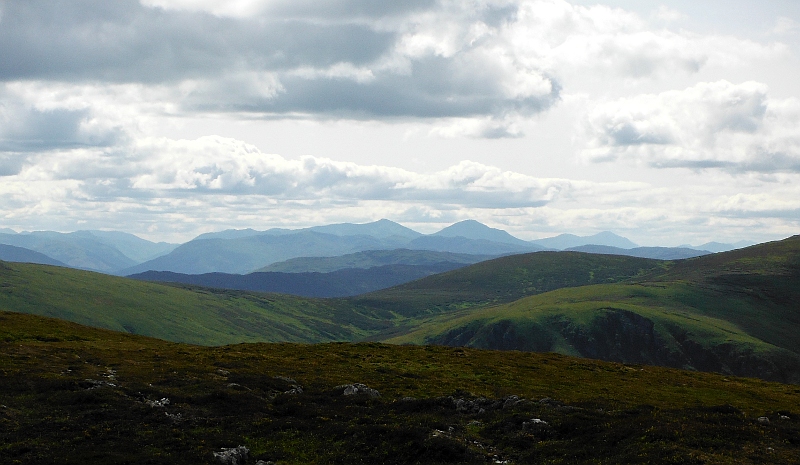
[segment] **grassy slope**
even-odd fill
[[[624,365],[539,353],[482,351],[473,349],[372,344],[244,344],[221,347],[198,347],[90,328],[54,319],[0,312],[0,463],[134,463],[177,464],[212,463],[212,453],[223,447],[248,446],[253,458],[283,464],[362,463],[484,463],[505,460],[520,463],[794,463],[800,450],[800,391],[796,386],[664,368]],[[362,382],[382,393],[378,399],[342,396],[337,384]],[[483,402],[486,411],[457,409],[458,400]],[[284,394],[294,383],[303,386],[302,394]],[[152,408],[146,402],[167,398],[169,404]],[[543,419],[548,425],[524,426],[534,418]],[[768,426],[755,420],[762,414],[770,419]],[[512,395],[528,400],[516,404]]]
[[[523,297],[547,292],[559,288],[618,282],[647,273],[663,270],[664,262],[656,260],[623,256],[599,255],[570,252],[537,252],[494,259],[392,288],[360,296],[349,300],[354,305],[375,308],[389,309],[401,315],[412,318],[466,308],[477,307],[517,300]]]
[[[212,345],[239,342],[269,341],[318,342],[337,340],[360,340],[402,325],[416,314],[403,311],[397,313],[398,305],[387,305],[371,296],[369,301],[380,305],[364,305],[363,301],[310,299],[284,295],[162,285],[63,268],[0,262],[0,309],[56,317],[98,327],[152,336],[174,341]],[[544,290],[529,286],[515,293],[513,286],[525,283],[521,279],[531,273],[543,274],[542,267],[549,266],[534,254],[491,261],[483,275],[491,276],[480,288],[476,286],[471,294],[461,297],[456,288],[447,288],[443,294],[449,301],[460,299],[469,305],[495,298],[487,286],[499,285],[497,278],[503,278],[504,299]],[[610,258],[612,266],[593,256],[586,257],[599,270],[598,275],[631,273],[636,274],[641,266],[652,262],[640,259]],[[399,310],[438,302],[424,294],[420,297],[409,292],[400,302]],[[565,271],[562,277],[546,282],[549,287],[583,283],[590,277],[572,278]],[[457,285],[481,275],[473,267],[451,276],[465,276]],[[496,274],[504,261],[514,264],[512,273]],[[577,266],[583,262],[573,265],[572,255],[566,255],[559,261],[564,266]],[[432,286],[423,280],[417,286]],[[394,295],[390,292],[390,301],[395,304]],[[434,277],[433,286],[441,281]]]
[[[295,273],[316,272],[325,273],[343,269],[357,268],[366,269],[387,265],[401,264],[406,265],[431,265],[446,262],[471,264],[490,259],[493,256],[485,255],[457,254],[453,253],[422,250],[393,249],[391,250],[371,250],[338,256],[330,257],[299,257],[272,264],[257,270],[261,272],[280,272]]]
[[[324,301],[276,294],[259,294],[195,288],[182,288],[143,282],[72,269],[16,263],[0,263],[0,309],[60,318],[88,325],[156,337],[168,340],[211,345],[253,341],[277,341],[310,342],[357,339],[385,326],[380,313],[365,317],[344,306],[333,307]]]
[[[523,299],[506,305],[439,316],[420,323],[410,333],[387,339],[395,343],[435,343],[492,348],[553,351],[602,359],[687,367],[747,375],[782,381],[800,382],[800,306],[800,236],[733,252],[683,261],[651,272],[636,283],[566,289]]]

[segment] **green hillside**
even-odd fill
[[[360,315],[347,306],[336,306],[326,301],[276,294],[262,294],[200,288],[179,287],[144,282],[73,269],[29,264],[0,262],[0,310],[4,310],[55,317],[91,326],[150,336],[172,341],[211,345],[258,341],[317,342],[339,340],[358,340],[386,326],[382,320],[388,316],[375,311],[369,316]]]
[[[800,270],[800,236],[756,247],[671,263],[624,284],[590,286],[560,290],[523,299],[504,305],[445,314],[419,323],[406,334],[388,338],[393,343],[429,343],[486,348],[549,351],[607,360],[681,367],[751,376],[787,382],[800,382]]]
[[[293,273],[316,272],[324,273],[353,268],[367,269],[381,266],[398,264],[411,265],[433,265],[446,262],[451,263],[471,264],[490,259],[494,256],[484,255],[461,254],[446,252],[440,252],[424,250],[392,249],[390,250],[371,250],[331,257],[299,257],[271,264],[256,271],[261,272],[280,272]]]
[[[93,326],[162,338],[167,340],[208,345],[258,341],[279,342],[376,341],[558,352],[582,357],[721,372],[800,384],[800,252],[800,236],[785,240],[687,260],[670,262],[631,257],[564,252],[541,252],[494,259],[382,291],[346,299],[310,299],[283,295],[163,285],[62,268],[9,263],[0,265],[0,309],[61,318]]]
[[[351,463],[418,464],[549,463],[554,464],[625,463],[712,463],[719,464],[795,463],[800,453],[800,391],[796,386],[714,374],[595,361],[552,354],[489,351],[437,346],[402,346],[378,344],[241,344],[218,347],[193,346],[92,328],[38,316],[0,312],[0,462],[10,464],[48,463],[81,464],[149,463],[173,465],[215,463],[214,453],[241,445],[249,450],[249,464],[261,460],[279,465]],[[351,383],[363,383],[362,394],[344,395]]]
[[[391,310],[407,317],[417,317],[467,308],[485,306],[512,301],[528,296],[568,287],[619,282],[664,269],[670,263],[657,260],[623,256],[590,254],[573,252],[536,252],[498,258],[387,289],[350,299],[352,305]]]

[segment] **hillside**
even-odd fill
[[[0,309],[54,316],[90,325],[209,345],[243,341],[279,341],[312,342],[363,340],[557,352],[591,358],[704,370],[800,384],[800,311],[800,236],[743,249],[673,262],[632,257],[571,252],[542,252],[497,258],[388,289],[349,298],[311,299],[281,295],[146,283],[78,271],[36,265],[4,264],[0,272]]]
[[[785,240],[677,262],[651,271],[627,284],[599,285],[557,291],[530,297],[496,307],[443,315],[428,321],[406,334],[388,340],[395,343],[412,342],[505,349],[548,351],[624,362],[681,367],[759,377],[785,382],[800,383],[800,307],[800,236]]]
[[[392,315],[373,310],[368,316],[362,315],[347,307],[324,301],[277,294],[260,294],[199,288],[183,288],[71,269],[29,264],[0,262],[0,310],[12,311],[54,317],[96,327],[150,336],[172,341],[211,345],[257,341],[321,342],[339,340],[358,340],[386,327],[385,320]]]
[[[712,374],[584,360],[553,354],[485,351],[466,348],[395,346],[379,344],[241,344],[213,348],[171,343],[143,337],[85,327],[53,319],[0,312],[0,429],[3,435],[0,456],[1,463],[117,464],[121,463],[182,464],[215,463],[214,453],[241,445],[249,451],[249,464],[261,460],[283,465],[344,463],[419,464],[551,463],[556,464],[623,463],[794,463],[800,453],[800,402],[796,386]]]
[[[402,249],[394,249],[392,250],[371,250],[332,257],[299,257],[272,264],[256,271],[293,273],[316,272],[325,273],[348,268],[358,268],[365,269],[387,265],[432,265],[446,262],[464,264],[472,264],[496,257],[489,255],[459,254],[446,252]]]
[[[349,299],[354,305],[383,309],[389,309],[407,317],[417,317],[467,308],[485,306],[514,301],[523,297],[548,292],[559,288],[618,282],[664,268],[668,263],[655,260],[623,256],[600,255],[572,252],[536,252],[497,258],[395,287]]]
[[[679,247],[637,247],[626,249],[616,247],[597,245],[583,245],[585,246],[572,247],[564,250],[600,254],[624,255],[645,258],[649,258],[663,260],[677,260],[695,257],[710,254],[710,251]]]

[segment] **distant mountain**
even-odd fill
[[[166,254],[175,249],[179,244],[168,243],[164,242],[152,242],[141,238],[132,234],[116,231],[85,230],[87,231],[78,231],[72,234],[79,236],[94,238],[107,245],[114,247],[128,257],[138,263],[153,259]]]
[[[644,258],[648,258],[664,260],[673,260],[697,257],[711,253],[706,250],[699,250],[687,248],[673,247],[638,247],[630,249],[624,249],[616,247],[597,245],[587,245],[565,249],[568,251],[574,251],[598,254],[621,255]]]
[[[383,239],[394,238],[402,238],[413,239],[422,236],[422,234],[399,224],[386,219],[382,219],[371,223],[360,224],[344,223],[306,228],[311,231],[340,236],[350,236],[365,235]]]
[[[18,233],[14,230],[9,228],[0,228],[0,234],[16,234]]]
[[[706,250],[713,253],[725,252],[742,248],[754,245],[754,243],[750,241],[740,241],[735,243],[729,243],[709,242],[699,246],[683,245],[679,247],[683,247],[698,250]]]
[[[221,273],[191,274],[151,271],[127,276],[131,278],[146,281],[181,283],[215,288],[263,292],[272,292],[299,296],[320,298],[353,296],[391,287],[435,274],[453,270],[467,265],[460,263],[438,263],[426,265],[387,265],[365,269],[353,268],[324,273],[313,272],[303,273],[257,272],[243,275]]]
[[[209,239],[195,240],[185,243],[168,254],[126,269],[124,274],[133,274],[151,270],[158,271],[170,271],[178,273],[197,274],[216,272],[242,274],[251,272],[273,263],[303,256],[336,256],[365,250],[394,249],[406,242],[392,238],[383,239],[366,236],[339,236],[304,230],[289,234],[248,236],[236,239]]]
[[[0,244],[0,260],[11,262],[17,262],[50,265],[66,267],[67,265],[59,261],[38,252],[25,248],[2,244]]]
[[[529,243],[517,238],[502,230],[489,227],[475,220],[465,220],[447,227],[432,235],[432,236],[449,237],[462,237],[475,240],[483,240],[500,243],[524,246],[528,246]]]
[[[197,236],[192,240],[217,239],[238,239],[263,235],[277,235],[290,234],[295,232],[294,230],[279,228],[274,228],[264,231],[260,231],[248,228],[239,230],[232,229],[216,232],[204,233]]]
[[[423,234],[386,219],[382,219],[374,222],[361,224],[345,223],[317,226],[293,230],[282,228],[274,228],[263,231],[248,229],[237,230],[233,229],[217,232],[205,233],[198,236],[193,240],[208,239],[238,239],[255,236],[266,235],[284,235],[310,231],[338,236],[357,236],[364,235],[382,239],[395,238],[405,238],[410,240]]]
[[[504,255],[537,251],[544,250],[544,248],[535,244],[527,243],[522,240],[520,244],[505,242],[498,242],[485,239],[472,239],[461,236],[454,237],[450,237],[438,235],[429,235],[417,238],[408,243],[407,248],[412,249],[429,250],[445,252],[487,255]]]
[[[9,234],[0,234],[0,244],[11,245],[28,249],[44,254],[65,264],[70,267],[111,273],[134,265],[138,263],[121,252],[115,247],[92,235],[83,233],[63,233],[48,231],[38,231],[29,233]]]
[[[275,272],[294,273],[315,272],[326,273],[342,269],[353,268],[359,268],[364,269],[387,265],[431,265],[445,262],[465,264],[473,264],[496,257],[492,255],[483,255],[463,254],[422,250],[395,249],[393,250],[371,250],[334,257],[300,257],[272,264],[256,271],[265,272]]]
[[[606,231],[590,236],[579,236],[571,234],[562,234],[554,237],[530,241],[530,243],[539,245],[545,248],[561,250],[587,245],[599,245],[616,247],[624,249],[630,249],[638,246],[628,239],[610,232]]]

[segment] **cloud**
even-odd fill
[[[561,0],[482,0],[467,2],[448,0],[421,0],[382,3],[363,0],[294,1],[282,0],[193,1],[163,0],[102,2],[87,0],[56,2],[45,0],[10,0],[4,3],[0,43],[0,80],[10,85],[36,85],[46,94],[50,88],[85,87],[104,88],[107,94],[119,92],[124,103],[131,88],[140,85],[139,96],[148,101],[138,109],[159,112],[168,107],[170,115],[226,114],[232,117],[407,120],[420,118],[442,127],[431,132],[448,137],[504,138],[521,136],[522,121],[557,105],[565,82],[590,74],[596,79],[649,79],[680,71],[691,74],[711,63],[727,63],[783,53],[780,45],[763,45],[728,37],[656,30],[636,14],[603,6],[580,7]],[[57,117],[59,109],[52,107],[50,116]]]
[[[51,107],[40,107],[5,88],[6,92],[0,91],[0,144],[0,152],[35,152],[76,147],[109,146],[118,142],[122,136],[121,129],[98,124],[93,118],[89,108]]]
[[[364,222],[386,217],[429,232],[458,220],[473,218],[530,239],[568,232],[587,234],[611,229],[643,244],[701,243],[711,239],[756,239],[754,231],[762,231],[766,240],[780,233],[791,234],[800,224],[796,213],[800,208],[800,173],[741,174],[733,187],[725,175],[689,173],[686,184],[677,190],[638,182],[606,182],[536,177],[466,160],[436,172],[417,172],[387,166],[358,164],[319,157],[292,159],[262,152],[253,146],[234,139],[210,136],[189,140],[146,138],[129,140],[126,146],[77,148],[19,155],[25,160],[0,182],[0,218],[5,226],[20,229],[70,230],[103,227],[130,231],[160,239],[186,240],[199,232],[234,227],[299,227],[343,221]],[[725,231],[728,236],[709,236],[709,228]]]
[[[79,182],[88,198],[96,195],[119,198],[177,198],[230,195],[267,197],[275,201],[317,201],[321,199],[348,202],[372,201],[415,202],[487,208],[534,207],[547,204],[572,188],[569,181],[554,179],[540,179],[465,160],[445,170],[433,173],[417,173],[397,168],[374,165],[362,165],[309,156],[292,161],[277,155],[263,153],[253,146],[236,140],[209,135],[195,140],[172,140],[164,138],[144,138],[123,149],[116,147],[109,150],[93,149],[74,149],[29,159],[22,170],[16,169],[19,180],[29,179]]]
[[[582,154],[586,159],[597,162],[627,160],[659,168],[681,167],[698,169],[715,168],[736,172],[800,172],[800,102],[796,99],[770,99],[766,85],[755,82],[735,84],[725,81],[701,83],[684,90],[642,95],[603,103],[594,108],[587,117],[584,126],[587,142]]]

